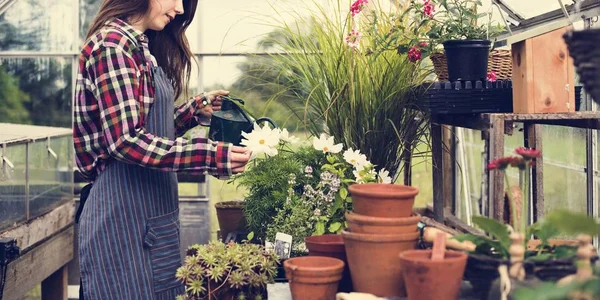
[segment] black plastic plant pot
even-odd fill
[[[498,269],[499,266],[504,265],[509,265],[509,261],[505,259],[500,259],[478,254],[469,254],[468,257],[464,277],[471,284],[473,293],[478,299],[487,299],[492,284],[500,275]]]
[[[451,40],[443,42],[447,62],[448,76],[450,81],[475,81],[479,80],[484,81],[486,80],[490,46],[491,46],[491,41],[487,40]]]

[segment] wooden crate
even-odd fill
[[[512,44],[513,70],[513,112],[518,113],[552,113],[575,112],[575,104],[574,65],[562,36],[571,27],[565,27],[533,37]]]

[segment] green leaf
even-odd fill
[[[582,213],[577,213],[566,210],[558,210],[548,214],[545,218],[545,222],[558,229],[563,234],[569,235],[588,234],[595,236],[600,234],[600,225],[596,222],[594,218]]]
[[[315,230],[314,235],[323,235],[325,232],[325,226],[324,222],[318,221],[315,226]]]
[[[337,233],[340,229],[342,224],[339,222],[335,222],[331,224],[330,224],[329,228],[329,232],[333,233]]]
[[[351,197],[347,197],[346,200],[347,203],[352,203],[352,198]]]
[[[508,252],[508,248],[504,247],[500,242],[492,240],[488,237],[470,234],[463,234],[452,237],[459,242],[468,241],[472,242],[476,247],[476,253],[487,255],[491,255],[488,250],[493,248],[497,251],[502,258],[508,258],[509,254]],[[481,249],[486,249],[486,251],[481,252]]]
[[[335,162],[335,158],[331,155],[327,155],[326,157],[327,161],[331,164],[334,164]]]
[[[346,198],[348,195],[348,190],[346,188],[342,187],[341,187],[339,191],[339,194],[342,199],[346,199]]]
[[[252,232],[249,232],[247,236],[247,240],[250,241],[254,238],[254,231],[250,231]]]
[[[509,237],[508,230],[506,225],[496,220],[489,218],[481,216],[473,216],[472,219],[473,223],[486,232],[494,237],[507,249],[510,247],[511,241]]]

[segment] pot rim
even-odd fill
[[[350,232],[348,228],[343,229],[341,233],[345,241],[346,240],[359,241],[369,243],[385,243],[404,242],[417,241],[420,235],[420,231],[416,231],[411,233],[395,234],[383,234],[361,233],[356,233]]]
[[[371,183],[367,183],[363,184],[353,184],[348,187],[348,189],[351,195],[360,196],[367,196],[375,199],[380,198],[384,198],[388,199],[392,198],[397,199],[403,199],[416,196],[419,192],[418,188],[410,186],[395,184]],[[391,190],[391,194],[389,193]]]
[[[466,253],[457,251],[447,250],[444,252],[447,254],[449,253],[452,257],[445,258],[440,261],[433,261],[429,258],[426,259],[421,257],[413,257],[414,255],[418,255],[427,254],[427,258],[431,256],[432,250],[430,249],[428,250],[409,250],[401,252],[399,255],[400,260],[417,263],[438,264],[452,263],[456,262],[467,261],[468,256]]]
[[[453,46],[458,45],[463,45],[482,44],[486,44],[487,46],[491,46],[491,40],[479,39],[455,39],[451,40],[447,40],[442,43],[444,46],[448,44]]]
[[[215,208],[222,209],[236,209],[243,208],[245,205],[245,201],[241,200],[235,200],[233,201],[228,201],[218,202],[214,204]]]
[[[352,212],[346,212],[345,216],[346,220],[356,223],[360,224],[375,225],[383,226],[404,225],[410,225],[417,224],[421,219],[421,215],[417,213],[412,213],[410,217],[391,218],[367,216]]]
[[[321,274],[344,272],[343,271],[345,264],[342,260],[336,258],[323,256],[305,256],[299,257],[290,258],[284,261],[284,268],[292,270],[292,266],[297,266],[293,263],[295,262],[314,261],[315,266],[299,266],[293,271],[295,277],[299,274],[306,277],[308,276],[306,273],[311,273],[318,272]],[[321,275],[316,276],[309,276],[311,277],[320,277]]]

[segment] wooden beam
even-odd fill
[[[0,238],[13,238],[17,240],[17,244],[23,251],[27,251],[28,248],[56,234],[74,223],[75,208],[74,201],[69,201],[48,213],[12,229],[0,233]]]
[[[63,266],[58,270],[51,275],[42,282],[41,291],[41,300],[68,300],[68,275],[67,266]]]
[[[444,218],[444,194],[443,153],[442,126],[432,122],[431,127],[432,155],[433,175],[432,181],[433,187],[433,203],[434,219],[439,222],[443,222]]]
[[[489,177],[488,186],[489,196],[492,204],[490,208],[492,211],[492,217],[500,221],[504,220],[504,208],[505,204],[504,195],[504,179],[501,172],[497,170],[488,171]],[[489,133],[488,162],[504,156],[504,119],[491,115],[490,120],[491,125]]]
[[[542,219],[544,215],[544,204],[543,181],[543,157],[541,156],[536,159],[535,165],[532,169],[531,183],[530,185],[532,189],[531,197],[533,205],[531,207],[533,215],[533,220],[530,220],[532,223]],[[542,126],[533,124],[525,123],[524,128],[525,147],[539,149],[537,150],[542,150]]]
[[[16,260],[10,263],[7,268],[7,274],[4,292],[4,300],[16,300],[21,298],[24,294],[63,267],[72,259],[74,249],[73,245],[74,233],[74,226],[69,227],[47,241],[31,249]]]
[[[443,186],[441,187],[443,190],[444,208],[449,210],[451,214],[455,214],[455,178],[456,174],[455,155],[454,157],[455,151],[454,134],[451,126],[441,126],[442,130],[442,172]]]

